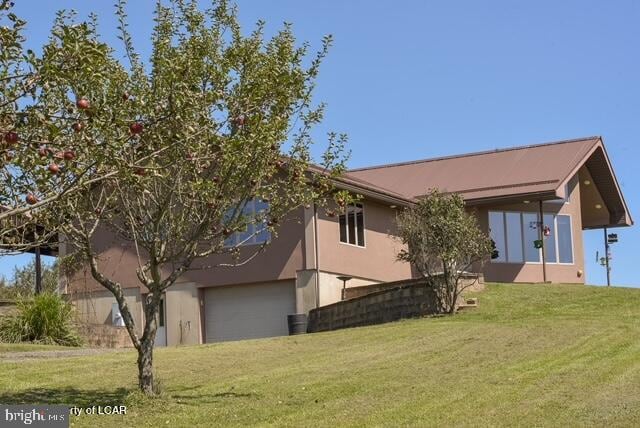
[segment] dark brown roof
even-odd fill
[[[356,178],[401,195],[410,200],[423,196],[431,189],[436,188],[444,192],[460,193],[468,203],[477,203],[503,199],[515,196],[534,199],[549,199],[564,197],[564,184],[585,164],[591,169],[599,169],[603,188],[599,188],[609,199],[607,204],[618,215],[615,224],[633,224],[609,161],[601,137],[584,138],[459,155],[354,169],[347,172],[346,177]]]

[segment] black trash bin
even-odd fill
[[[307,332],[307,314],[291,314],[287,316],[289,335],[294,335],[303,334]]]

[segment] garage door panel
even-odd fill
[[[218,287],[206,289],[205,296],[206,338],[207,342],[212,342],[276,336],[288,334],[286,315],[295,313],[295,290],[293,281],[284,282]]]

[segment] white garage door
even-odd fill
[[[295,286],[293,281],[283,281],[281,282],[208,288],[205,293],[205,308],[206,342],[212,342],[288,335],[287,315],[295,313]]]

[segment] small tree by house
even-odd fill
[[[463,199],[458,194],[444,194],[434,189],[413,207],[399,214],[397,220],[400,238],[407,248],[398,254],[398,260],[410,262],[421,275],[427,279],[428,284],[434,288],[443,312],[451,314],[455,311],[458,298],[463,290],[470,285],[462,285],[460,279],[473,265],[487,259],[491,253],[491,240],[479,227],[475,216],[466,211]]]
[[[56,89],[47,93],[47,103],[64,108],[72,95],[70,130],[61,131],[60,141],[89,158],[97,157],[87,175],[99,178],[82,192],[71,192],[38,212],[38,221],[59,229],[74,252],[62,262],[64,270],[83,265],[97,282],[113,293],[137,354],[139,389],[154,394],[153,353],[160,304],[164,292],[190,270],[215,268],[241,266],[263,251],[277,235],[279,226],[294,208],[322,202],[330,195],[344,205],[351,198],[344,192],[333,192],[332,179],[344,169],[344,136],[330,134],[328,146],[314,166],[311,162],[312,128],[323,119],[323,105],[313,105],[312,96],[321,61],[326,56],[331,40],[328,36],[317,54],[309,56],[307,44],[298,45],[289,24],[269,40],[263,36],[264,25],[261,21],[249,35],[242,34],[235,9],[225,1],[214,1],[209,9],[199,9],[197,1],[175,0],[156,4],[150,64],[144,64],[131,43],[123,0],[116,5],[127,63],[121,64],[100,40],[94,23],[76,23],[72,16],[61,14],[54,27],[52,40],[44,51],[63,52],[63,58],[77,58],[76,44],[104,49],[105,61],[88,67],[103,75],[99,85],[92,76],[81,74],[59,81]],[[113,234],[120,244],[137,254],[138,264],[130,275],[138,279],[143,295],[144,326],[137,326],[124,297],[124,285],[114,279],[112,270],[105,270],[94,238],[99,231]]]

